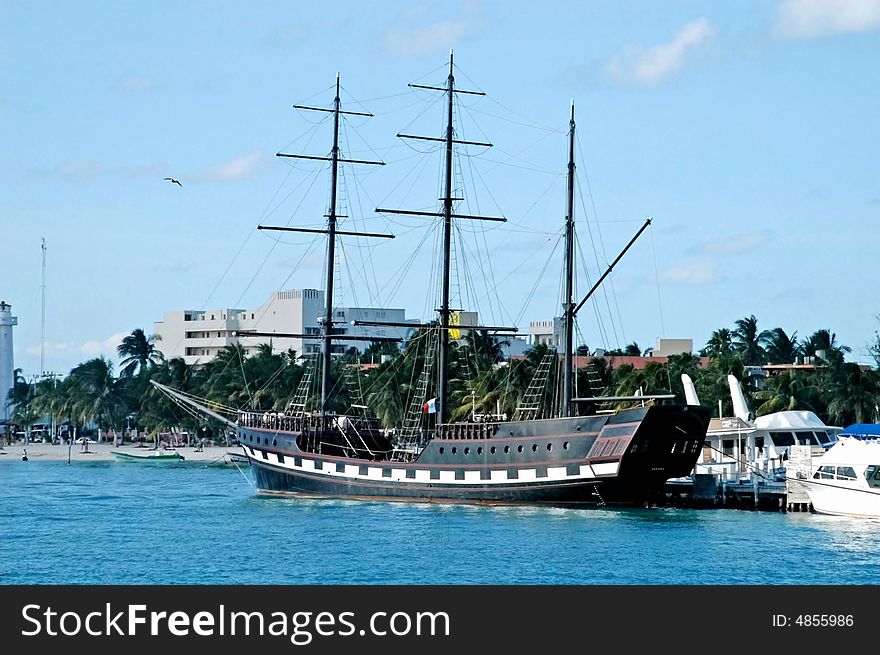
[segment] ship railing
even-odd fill
[[[247,427],[291,432],[303,430],[305,420],[301,417],[293,416],[284,413],[276,412],[240,412],[238,418],[238,425],[241,427]]]
[[[306,416],[292,415],[282,412],[238,412],[238,426],[292,432],[302,431],[308,429],[319,430],[333,430],[342,429],[339,419],[344,417],[346,426],[350,426],[360,437],[360,431],[374,429],[378,422],[370,417],[354,416],[339,417],[335,416]]]
[[[498,423],[458,423],[442,424],[437,426],[437,437],[445,439],[487,439],[492,437],[496,434],[498,427]]]

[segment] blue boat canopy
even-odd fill
[[[880,438],[880,424],[854,424],[847,427],[841,432],[839,436],[850,436],[860,438]]]

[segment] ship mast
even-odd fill
[[[443,424],[447,418],[449,325],[450,313],[449,307],[452,212],[453,120],[454,96],[453,54],[450,50],[449,65],[449,73],[447,81],[448,108],[445,151],[445,196],[443,200],[443,267],[440,315],[440,326],[438,350],[438,384],[437,401],[439,405],[437,420]]]
[[[339,89],[339,77],[337,73],[336,82],[336,91],[334,101],[334,120],[333,143],[331,153],[331,185],[330,206],[328,214],[328,235],[327,264],[325,288],[325,305],[324,326],[322,346],[322,357],[321,414],[326,415],[328,408],[330,384],[331,355],[332,351],[331,342],[331,335],[333,331],[333,303],[336,227],[337,223],[337,180],[339,153],[338,141],[339,131],[340,104]]]
[[[563,344],[563,383],[562,416],[570,416],[572,403],[594,400],[589,398],[573,398],[572,389],[573,367],[573,334],[574,320],[578,312],[595,292],[617,264],[640,236],[653,222],[649,217],[581,300],[575,305],[573,300],[574,274],[574,200],[575,178],[574,146],[575,140],[575,114],[574,105],[572,101],[570,118],[568,175],[567,180],[567,197],[565,247],[565,281],[563,311],[564,333]],[[620,401],[629,397],[618,397]]]
[[[562,374],[563,378],[562,417],[570,416],[571,410],[573,366],[573,343],[574,309],[573,291],[574,285],[574,205],[575,171],[574,151],[575,137],[575,116],[574,103],[572,100],[571,109],[569,139],[569,156],[567,178],[567,201],[565,231],[565,270],[563,316],[563,361]]]
[[[451,245],[453,219],[467,219],[506,222],[504,217],[489,217],[454,213],[453,203],[461,199],[453,196],[453,168],[454,144],[492,147],[491,143],[468,141],[455,139],[453,123],[455,94],[486,95],[482,92],[457,89],[455,85],[453,61],[453,51],[449,53],[449,71],[445,88],[410,83],[409,87],[443,92],[447,94],[447,123],[444,137],[429,137],[397,133],[397,137],[443,142],[445,146],[444,195],[442,212],[432,212],[377,208],[376,212],[424,216],[437,216],[443,219],[443,256],[441,290],[441,303],[438,309],[439,317],[438,370],[437,383],[437,423],[445,423],[448,417],[448,359],[450,320],[450,289]]]
[[[351,338],[340,335],[336,336],[333,331],[335,243],[337,236],[341,234],[365,237],[393,238],[393,235],[357,232],[342,232],[337,230],[337,219],[341,217],[337,212],[337,195],[338,163],[347,163],[384,165],[384,162],[346,159],[339,156],[339,138],[340,116],[349,115],[372,117],[370,113],[347,111],[341,110],[340,91],[340,78],[337,73],[333,109],[297,105],[293,105],[294,108],[313,111],[331,112],[334,116],[334,125],[332,147],[330,157],[279,153],[275,156],[302,159],[329,161],[331,169],[330,207],[326,216],[328,220],[327,228],[322,230],[286,227],[257,226],[262,230],[309,232],[326,233],[328,239],[326,276],[325,285],[325,304],[322,329],[322,379],[320,411],[322,416],[328,415],[331,387],[331,373],[332,342],[333,338]],[[242,336],[261,334],[256,332],[242,332]]]

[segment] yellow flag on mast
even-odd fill
[[[450,326],[459,326],[460,324],[461,316],[459,311],[454,311],[450,313],[449,322]],[[459,329],[455,329],[451,328],[449,331],[449,335],[450,339],[457,340],[461,338],[461,332]]]

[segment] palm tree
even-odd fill
[[[191,415],[172,402],[159,390],[149,385],[140,396],[140,403],[135,417],[136,425],[146,427],[149,431],[166,430],[175,426],[196,430],[198,426]],[[180,391],[191,392],[200,395],[196,379],[198,374],[196,368],[187,366],[183,358],[172,358],[153,368],[150,372],[150,379]]]
[[[734,333],[730,330],[726,328],[722,328],[713,331],[706,345],[702,351],[703,355],[715,358],[729,354],[734,351]]]
[[[142,329],[137,328],[124,338],[117,348],[118,355],[122,358],[120,362],[121,368],[120,377],[132,377],[136,374],[144,374],[148,369],[161,364],[164,360],[164,355],[156,348],[155,343],[161,339],[161,335],[146,336]]]
[[[7,406],[11,409],[10,416],[11,421],[20,427],[25,428],[27,437],[30,437],[30,427],[39,420],[40,416],[33,406],[35,391],[34,385],[28,382],[22,374],[22,369],[15,369],[13,376],[13,385],[10,389],[6,400]]]
[[[772,330],[762,333],[761,342],[765,347],[765,351],[769,362],[775,364],[789,364],[794,363],[796,357],[801,354],[801,349],[797,339],[796,332],[789,337],[782,327],[778,327]]]
[[[67,379],[71,399],[70,408],[73,417],[83,424],[93,422],[104,428],[120,426],[127,409],[123,398],[121,386],[113,376],[113,364],[102,356],[83,363],[72,369]]]
[[[758,365],[764,363],[766,359],[765,353],[761,344],[762,340],[767,333],[758,331],[757,322],[757,318],[753,315],[735,321],[736,328],[733,330],[732,335],[735,340],[735,349],[741,353],[742,361],[744,365]]]
[[[823,376],[828,384],[822,389],[827,400],[827,412],[831,421],[839,425],[848,425],[854,423],[872,423],[880,419],[880,377],[876,371],[867,371],[855,363],[846,363],[841,360],[829,359],[829,366],[823,370]]]
[[[756,414],[759,416],[780,411],[801,410],[815,410],[815,398],[817,391],[814,377],[795,370],[788,370],[769,379],[766,389],[756,392],[755,396],[761,403],[756,410]]]
[[[509,339],[502,339],[488,334],[487,330],[477,330],[469,330],[463,341],[461,348],[469,366],[473,365],[474,369],[477,374],[504,360],[504,347],[510,345]]]
[[[624,352],[624,356],[642,356],[643,351],[637,343],[638,342],[632,342],[625,347]]]
[[[17,407],[29,404],[33,397],[33,392],[31,386],[24,377],[22,369],[18,368],[13,371],[13,383],[8,392],[7,396],[3,401],[6,407],[10,408],[14,412]]]
[[[802,346],[802,351],[805,356],[819,356],[823,359],[827,360],[832,357],[843,359],[843,354],[851,352],[851,348],[844,345],[838,345],[836,341],[836,335],[828,329],[820,329],[813,333],[809,338],[805,340]]]

